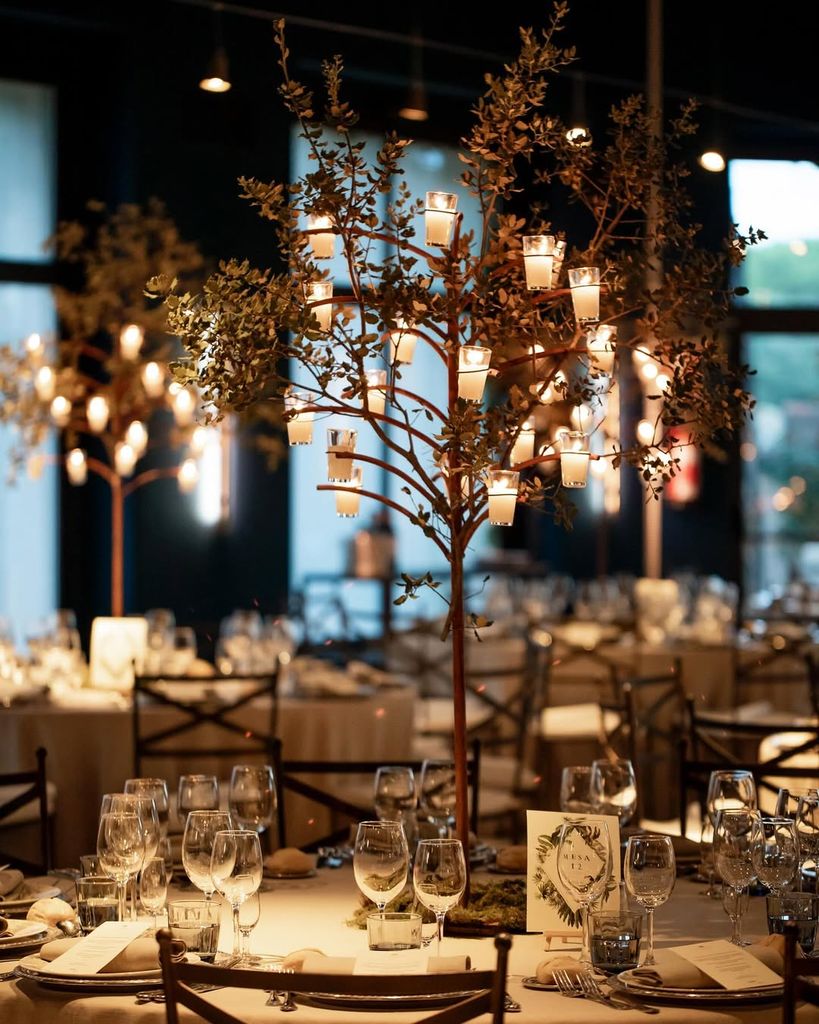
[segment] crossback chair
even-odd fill
[[[680,813],[683,826],[689,797],[693,792],[703,807],[711,771],[718,769],[745,769],[753,774],[759,796],[775,797],[782,781],[810,780],[819,777],[819,725],[783,725],[777,722],[741,721],[705,713],[697,709],[694,698],[686,699],[687,732],[680,739]],[[761,741],[772,734],[793,735],[794,746],[785,745],[770,757],[760,760],[758,754]],[[787,762],[801,754],[816,755],[816,765],[796,766]]]
[[[193,986],[204,984],[230,988],[269,990],[277,977],[281,977],[281,987],[292,994],[329,993],[352,996],[385,997],[451,994],[456,1002],[419,1020],[414,1024],[460,1024],[485,1014],[491,1014],[493,1024],[504,1024],[507,969],[511,938],[504,934],[496,936],[497,961],[495,970],[470,971],[444,974],[376,976],[300,973],[277,975],[262,971],[220,967],[173,960],[171,932],[163,928],[157,935],[159,941],[167,1024],[179,1024],[179,1006],[186,1007],[211,1024],[243,1024],[242,1019],[214,1005],[196,991]]]
[[[819,985],[813,979],[819,978],[819,960],[808,957],[800,957],[798,949],[798,928],[793,924],[785,925],[784,986],[782,1008],[782,1024],[795,1024],[797,1003],[801,1001],[819,1006]]]
[[[211,762],[227,765],[237,763],[267,763],[273,765],[278,787],[277,823],[280,842],[284,846],[285,818],[281,787],[281,741],[276,738],[278,680],[276,675],[232,676],[207,678],[160,676],[136,676],[134,683],[132,707],[132,726],[135,776],[145,775],[145,763],[193,762],[200,771]],[[150,723],[149,706],[167,712],[160,723]],[[207,700],[200,699],[203,685],[214,691]],[[261,709],[252,708],[255,700],[263,701]],[[188,687],[191,691],[191,697],[183,695]],[[253,725],[249,724],[252,711]]]
[[[22,871],[36,874],[47,873],[51,867],[51,823],[49,814],[46,772],[46,749],[41,747],[36,750],[36,767],[32,770],[0,774],[0,836],[5,825],[10,825],[9,820],[16,813],[36,802],[39,822],[39,835],[40,858],[39,863],[20,858],[0,849],[0,861],[6,862]]]
[[[744,656],[742,649],[736,649],[734,655],[734,696],[736,705],[752,699],[762,690],[767,700],[777,691],[786,689],[792,709],[819,715],[819,662],[810,648],[806,648],[803,642],[790,641],[783,636],[774,636],[767,642],[767,649],[749,658]]]
[[[357,802],[327,788],[328,782],[323,777],[320,784],[316,781],[309,781],[304,776],[319,776],[350,781],[351,777],[367,775],[371,780],[379,767],[386,764],[397,767],[410,767],[416,773],[420,772],[423,762],[418,760],[308,761],[290,759],[282,761],[279,775],[282,790],[293,792],[330,811],[347,819],[347,824],[322,837],[312,840],[303,847],[307,850],[313,850],[345,840],[349,834],[349,824],[373,818],[373,807],[371,802]],[[467,762],[468,783],[470,790],[470,828],[477,833],[479,809],[479,790],[481,743],[474,740],[470,746],[470,756]]]

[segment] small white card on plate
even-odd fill
[[[372,950],[361,954],[356,958],[353,973],[355,975],[414,975],[427,973],[429,956],[419,948],[409,950]]]
[[[556,863],[558,840],[562,825],[566,822],[585,822],[598,825],[607,824],[612,854],[612,873],[604,899],[596,904],[596,909],[618,910],[619,906],[620,859],[619,852],[619,821],[616,816],[594,815],[576,815],[559,812],[527,810],[528,851],[527,856],[527,931],[563,934],[576,930],[580,935],[579,905],[559,880]],[[590,848],[589,857],[593,859],[598,855]]]
[[[100,924],[95,930],[72,946],[68,951],[40,968],[41,972],[63,975],[89,975],[96,974],[124,950],[135,939],[144,933],[146,928],[145,921],[128,922],[111,922]]]
[[[711,941],[672,947],[672,951],[694,965],[727,990],[741,990],[766,987],[782,984],[782,978],[752,954],[726,940]]]

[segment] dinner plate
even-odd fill
[[[522,978],[522,984],[525,988],[538,991],[557,991],[558,988],[555,982],[541,982],[534,976]]]
[[[0,937],[0,959],[15,958],[25,951],[32,951],[39,948],[45,943],[62,936],[62,932],[57,928],[38,922],[33,922],[22,920],[9,920],[10,932]],[[40,925],[36,930],[32,930],[36,925]]]
[[[51,971],[46,971],[47,962],[35,955],[30,955],[21,960],[17,968],[18,977],[33,980],[45,987],[64,989],[109,992],[127,991],[152,987],[160,987],[162,983],[161,969],[146,971],[99,974],[56,974]]]
[[[610,977],[608,982],[611,988],[648,1002],[675,1005],[693,1005],[705,1007],[722,1007],[744,1005],[758,1005],[781,1002],[783,991],[783,984],[751,989],[731,990],[708,988],[682,988],[666,986],[660,987],[649,985],[632,971],[627,971]]]
[[[20,887],[16,891],[18,895],[14,898],[5,898],[0,901],[0,913],[5,914],[17,913],[28,910],[37,900],[60,896],[62,891],[58,886],[49,885],[50,879],[46,878],[25,879]]]
[[[475,995],[481,990],[468,990],[460,992],[391,995],[354,995],[330,993],[294,993],[293,997],[296,1001],[327,1008],[355,1010],[396,1011],[443,1007]]]

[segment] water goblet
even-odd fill
[[[417,797],[414,773],[411,767],[395,766],[382,766],[377,769],[374,784],[374,806],[379,820],[404,821],[406,815],[414,811],[417,805]]]
[[[647,919],[648,944],[643,965],[652,965],[656,962],[654,955],[654,909],[667,902],[674,888],[676,877],[676,862],[671,836],[649,834],[629,837],[625,854],[625,880],[627,890],[641,906],[646,909]]]
[[[591,781],[592,767],[585,766],[569,766],[562,768],[561,783],[559,802],[561,811],[572,814],[588,814],[594,811],[591,793]]]
[[[761,817],[755,823],[752,844],[752,860],[757,879],[768,887],[772,895],[778,895],[785,891],[796,874],[799,866],[799,848],[796,821],[786,817]]]
[[[606,822],[567,821],[561,827],[558,840],[556,862],[558,879],[579,906],[583,932],[581,963],[590,964],[590,952],[588,918],[592,905],[606,893],[612,874],[613,858],[609,830]]]
[[[210,900],[216,888],[211,875],[211,863],[214,840],[217,833],[230,829],[230,818],[227,813],[210,810],[195,810],[188,814],[182,841],[182,862],[185,872],[192,883],[203,892],[206,900]]]
[[[815,869],[819,867],[819,797],[812,795],[807,795],[799,798],[795,820],[798,844],[800,888],[804,888],[803,879],[805,868],[812,863]]]
[[[594,811],[599,814],[612,815],[617,816],[622,826],[627,824],[634,815],[637,804],[637,795],[636,780],[633,766],[630,760],[624,759],[613,760],[601,759],[593,762],[590,783],[590,793]]]
[[[379,912],[383,915],[386,905],[398,896],[406,885],[409,862],[408,846],[402,824],[395,821],[378,821],[374,822],[361,822],[358,826],[354,848],[353,867],[355,880],[362,893],[376,904]]]
[[[723,883],[720,888],[720,894],[723,909],[731,921],[733,933],[737,933],[737,929],[741,930],[741,918],[748,909],[750,900],[749,889],[743,888],[738,890],[727,884]]]
[[[437,927],[437,955],[440,956],[446,913],[460,902],[466,887],[466,866],[462,843],[456,839],[429,839],[419,841],[414,862],[413,881],[416,900],[435,914]]]
[[[233,821],[238,827],[253,830],[260,834],[271,825],[277,805],[277,797],[273,769],[268,765],[236,765],[232,768],[229,792],[229,807]]]
[[[241,939],[241,964],[245,966],[258,963],[258,958],[250,955],[249,950],[250,935],[259,922],[261,905],[258,890],[248,896],[240,905],[238,923]]]
[[[717,815],[714,841],[715,857],[717,868],[723,881],[733,889],[737,906],[736,918],[732,918],[733,927],[731,941],[735,945],[744,945],[749,944],[742,939],[742,905],[739,894],[755,879],[752,851],[755,826],[759,816],[757,810],[741,807],[721,809]]]
[[[144,777],[127,779],[124,785],[124,793],[129,794],[152,797],[155,804],[162,838],[167,835],[169,818],[169,801],[168,786],[165,779]]]
[[[144,859],[145,841],[141,822],[138,813],[107,812],[100,816],[97,843],[97,852],[102,872],[117,881],[118,911],[118,921],[125,921],[125,900],[127,883],[130,877],[138,872]]]
[[[177,815],[180,823],[185,823],[189,813],[195,810],[202,810],[219,811],[220,796],[218,779],[214,775],[192,774],[180,775],[178,786],[177,805]]]
[[[449,837],[455,814],[456,804],[455,770],[454,762],[450,760],[426,759],[421,767],[419,803],[422,814],[435,825],[441,838]]]
[[[219,831],[214,835],[211,858],[211,876],[215,889],[228,900],[232,908],[234,932],[233,956],[241,957],[241,933],[239,923],[239,910],[242,903],[250,896],[258,891],[262,878],[262,855],[258,832],[247,830],[228,829]]]
[[[804,797],[815,796],[819,799],[819,788],[806,786],[796,786],[790,785],[786,788],[779,788],[774,811],[774,816],[796,819],[799,800]]]
[[[749,771],[736,769],[723,769],[710,772],[706,801],[707,812],[715,828],[718,814],[723,809],[757,808],[756,786],[753,776]]]
[[[166,901],[169,881],[164,858],[155,857],[143,865],[139,881],[139,891],[140,901],[144,909],[153,916],[153,928],[157,929],[157,915],[163,911]]]

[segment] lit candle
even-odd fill
[[[335,235],[332,230],[332,221],[330,216],[315,214],[308,217],[308,229],[316,233],[308,235],[314,258],[319,259],[326,259],[333,258],[335,254]]]
[[[535,435],[534,421],[530,418],[525,421],[515,441],[510,454],[510,462],[514,465],[530,460],[534,457]]]
[[[53,421],[57,427],[64,428],[69,422],[72,410],[72,403],[64,396],[58,395],[53,398],[50,404],[50,414]]]
[[[40,401],[50,403],[55,394],[56,388],[56,375],[52,367],[45,365],[39,368],[35,376],[34,384],[36,393]]]
[[[143,386],[146,393],[149,397],[156,398],[161,397],[164,391],[164,383],[165,375],[163,367],[158,362],[150,361],[143,368],[141,377]]]
[[[120,354],[124,360],[133,362],[137,359],[144,340],[144,329],[137,324],[131,323],[124,326],[120,332],[119,338]]]
[[[115,444],[115,456],[114,461],[117,474],[122,477],[130,476],[133,472],[137,461],[137,454],[127,442],[123,441]]]
[[[523,236],[523,250],[525,277],[527,288],[531,290],[552,288],[552,281],[553,259],[555,239],[553,235],[535,235],[533,236]]]
[[[590,361],[597,370],[606,374],[611,374],[614,365],[617,327],[609,324],[598,325],[595,331],[590,331],[587,336],[587,351]]]
[[[328,480],[332,482],[349,482],[353,468],[353,460],[349,458],[339,458],[337,453],[344,452],[354,453],[357,439],[357,432],[353,430],[331,428],[327,429],[327,452]]]
[[[592,267],[570,269],[568,272],[575,317],[579,324],[595,322],[599,319],[600,280],[599,268]]]
[[[314,411],[304,411],[311,403],[310,395],[304,392],[290,391],[284,398],[285,409],[288,414],[287,425],[288,439],[290,446],[308,445],[312,444],[313,438]]]
[[[172,400],[172,410],[175,422],[180,427],[188,426],[193,422],[196,405],[196,399],[193,393],[188,389],[181,387],[175,393]]]
[[[552,288],[557,287],[565,256],[566,250],[566,241],[561,239],[556,241],[554,248],[552,274]]]
[[[86,484],[88,471],[86,454],[84,450],[79,448],[74,448],[67,453],[65,463],[67,475],[70,483],[74,486],[80,486]]]
[[[655,381],[658,375],[658,369],[657,364],[652,361],[647,361],[639,365],[638,373],[644,384],[648,385]]]
[[[427,246],[449,246],[457,209],[457,195],[450,193],[434,191],[428,191],[426,195],[425,218],[425,242]]]
[[[204,451],[208,442],[208,428],[200,425],[194,428],[189,443],[190,451],[196,455],[201,455]]]
[[[586,434],[582,432],[563,430],[558,437],[561,449],[560,458],[562,483],[565,488],[582,488],[586,486],[590,457]]]
[[[344,491],[336,491],[336,511],[338,516],[342,518],[352,518],[357,517],[359,513],[362,482],[363,476],[361,467],[355,467],[352,471],[347,486],[356,490]]]
[[[147,448],[148,440],[148,430],[142,421],[138,420],[134,420],[129,425],[126,431],[125,438],[126,442],[130,445],[136,454],[137,458],[141,458]]]
[[[563,371],[557,370],[550,383],[539,383],[531,386],[530,391],[537,396],[538,400],[543,404],[549,404],[556,401],[562,401],[565,397],[567,385],[567,380]]]
[[[332,281],[315,281],[307,284],[306,295],[308,303],[321,303],[314,306],[311,311],[318,321],[320,330],[325,333],[330,331],[332,319],[332,308],[333,286]]]
[[[199,480],[199,470],[195,459],[189,458],[183,461],[179,468],[177,475],[178,486],[181,493],[188,494],[192,492],[196,487]]]
[[[411,330],[413,322],[396,316],[396,329],[390,332],[391,348],[391,361],[408,364],[412,363],[418,336]]]
[[[585,434],[589,432],[594,422],[594,414],[589,405],[583,403],[573,407],[570,414],[571,423],[575,430]]]
[[[367,383],[367,400],[370,412],[383,415],[385,410],[386,396],[386,389],[387,375],[385,370],[375,369],[370,369],[365,371]]]
[[[477,402],[481,400],[483,393],[491,358],[491,349],[474,345],[468,345],[461,348],[459,354],[458,396],[463,399]]]
[[[641,419],[636,426],[636,435],[641,444],[648,445],[652,444],[655,439],[655,425],[649,420],[645,419]]]
[[[505,526],[511,526],[513,522],[518,493],[519,473],[511,470],[489,470],[488,475],[488,509],[489,521],[492,525]]]
[[[86,406],[86,416],[89,428],[94,433],[99,434],[104,431],[108,423],[110,411],[108,401],[103,395],[95,395],[88,399]]]

